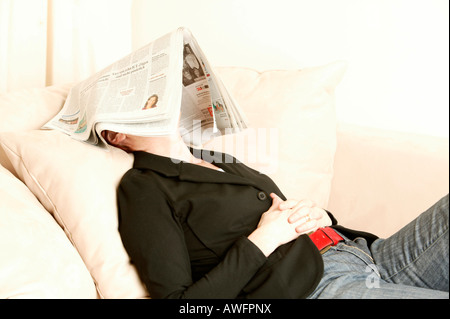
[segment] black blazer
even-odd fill
[[[306,298],[315,288],[323,275],[323,262],[320,254],[308,236],[302,235],[298,239],[280,247],[267,258],[262,253],[247,237],[256,228],[262,213],[268,210],[272,201],[269,195],[272,191],[285,199],[282,193],[270,178],[246,166],[227,154],[190,149],[195,156],[213,163],[224,170],[223,172],[184,162],[175,162],[169,158],[143,152],[135,152],[134,167],[124,175],[118,190],[119,218],[119,229],[123,243],[142,280],[153,298]],[[349,237],[364,236],[370,241],[377,237],[369,234],[351,231],[335,226]],[[330,215],[335,225],[336,220]]]

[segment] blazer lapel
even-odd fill
[[[244,170],[238,168],[241,164],[233,157],[227,154],[222,153],[190,149],[194,156],[205,160],[224,170],[225,172],[216,171],[216,170],[185,162],[174,161],[170,158],[144,152],[134,152],[135,159],[133,167],[139,169],[149,169],[169,177],[177,177],[181,180],[185,181],[215,183],[223,183],[247,185],[257,186]]]
[[[185,181],[199,182],[214,183],[224,183],[233,184],[248,185],[257,186],[254,182],[244,176],[235,174],[235,172],[231,172],[227,168],[228,164],[218,163],[214,163],[217,167],[222,168],[224,172],[204,167],[189,163],[184,163],[180,163],[179,179]]]

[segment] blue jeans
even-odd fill
[[[365,239],[359,238],[352,241],[347,239],[333,247],[323,255],[324,265],[324,275],[319,285],[309,298],[376,298],[381,299],[418,298],[422,299],[429,298],[435,299],[442,298],[449,299],[449,196],[447,195],[405,227],[387,239],[376,239],[369,248]]]

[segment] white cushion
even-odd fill
[[[70,89],[71,85],[68,84],[64,85],[58,85],[41,88],[23,89],[4,94],[0,94],[0,118],[8,120],[2,122],[0,126],[0,131],[16,131],[23,130],[38,129],[57,113],[63,105]]]
[[[313,200],[321,207],[327,207],[333,173],[333,164],[336,147],[335,89],[342,79],[347,66],[345,62],[338,61],[327,65],[296,70],[280,70],[260,72],[243,68],[218,68],[218,72],[232,95],[247,115],[251,128],[243,133],[232,136],[223,136],[205,144],[205,148],[221,150],[234,154],[243,162],[272,177],[285,195],[289,198],[302,199],[307,198]]]
[[[81,258],[64,233],[51,216],[41,205],[27,187],[4,168],[0,165],[0,298],[98,298],[94,283]]]
[[[144,298],[147,294],[140,281],[134,268],[129,262],[128,256],[122,244],[118,230],[118,224],[116,198],[116,189],[123,174],[132,166],[133,157],[117,148],[107,152],[99,148],[76,141],[64,134],[56,131],[3,132],[0,136],[0,140],[17,174],[58,222],[79,252],[96,283],[99,296],[105,298]]]
[[[62,107],[72,85],[66,84],[41,88],[23,89],[4,94],[0,94],[0,119],[2,119],[0,123],[0,132],[11,131],[18,131],[38,129],[50,119],[57,114]],[[12,171],[11,165],[0,147],[0,164]]]

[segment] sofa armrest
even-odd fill
[[[328,209],[337,217],[339,223],[347,227],[371,232],[381,237],[387,237],[395,232],[448,193],[449,189],[449,139],[416,135],[354,126],[341,123],[338,128],[337,145],[334,167],[334,173]]]

